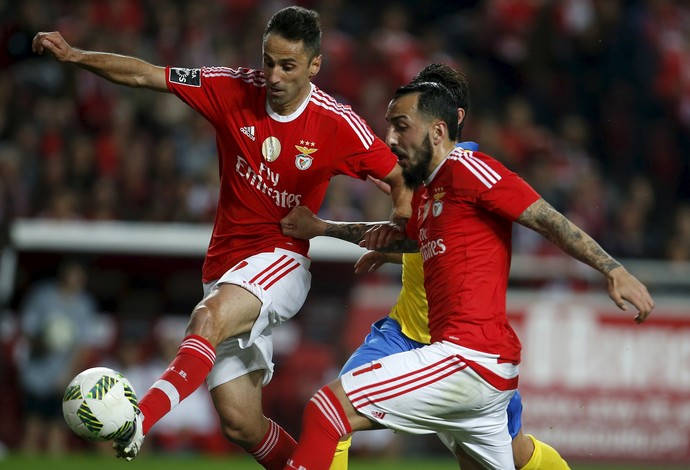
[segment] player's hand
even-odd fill
[[[32,50],[36,53],[42,55],[48,53],[53,56],[58,60],[62,62],[66,62],[71,61],[76,53],[74,49],[70,46],[62,36],[60,32],[39,32],[34,38],[32,42]]]
[[[300,239],[310,239],[316,236],[324,235],[326,224],[323,220],[314,215],[312,211],[305,206],[295,206],[280,222],[282,233],[285,235]]]
[[[634,319],[636,323],[641,323],[645,321],[655,306],[655,304],[646,287],[636,278],[629,273],[624,267],[620,266],[610,271],[607,276],[609,296],[619,308],[625,311],[628,309],[626,301],[634,306],[638,312]]]
[[[386,258],[385,254],[380,252],[374,251],[366,251],[357,261],[354,266],[355,270],[355,274],[361,274],[374,272],[379,269],[382,265],[386,263]]]
[[[386,253],[375,251],[368,251],[362,255],[354,265],[355,270],[355,274],[364,274],[374,272],[387,263],[402,264],[402,253]]]
[[[380,250],[387,247],[395,242],[406,238],[403,228],[394,223],[390,223],[386,224],[379,224],[375,225],[365,233],[364,238],[360,243],[361,246],[370,250]]]

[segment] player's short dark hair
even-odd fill
[[[469,87],[466,76],[460,72],[445,64],[441,63],[434,63],[426,66],[412,79],[411,83],[426,82],[432,82],[441,84],[449,90],[454,98],[457,108],[462,108],[467,112],[469,109]],[[458,124],[457,135],[457,139],[461,138],[464,120]]]
[[[448,128],[449,137],[451,141],[456,141],[458,128],[457,121],[457,111],[456,102],[450,90],[444,86],[436,82],[415,82],[401,87],[396,90],[393,100],[409,94],[415,93],[419,94],[417,106],[417,112],[431,119],[439,119],[446,123]]]
[[[290,41],[303,41],[304,47],[308,53],[310,60],[320,54],[321,38],[321,29],[319,15],[316,11],[297,6],[291,6],[283,9],[274,14],[267,24],[263,36],[264,42],[269,33],[274,33]]]

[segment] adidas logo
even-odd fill
[[[241,127],[240,130],[243,134],[250,138],[253,142],[256,140],[255,135],[255,126],[247,126],[245,127]]]

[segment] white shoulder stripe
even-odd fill
[[[261,72],[262,71],[242,68],[235,69],[227,67],[204,67],[201,74],[205,77],[228,77],[242,80],[246,83],[253,84],[258,87],[261,87],[265,86],[265,78]]]
[[[467,154],[465,157],[469,163],[476,167],[480,171],[491,181],[495,184],[497,182],[501,179],[500,175],[488,165],[483,161],[476,157],[471,154]]]
[[[466,153],[462,153],[456,160],[462,164],[488,188],[492,188],[501,178],[497,173],[490,168],[483,162],[475,157],[467,158],[469,157]]]
[[[350,123],[350,124],[355,126],[373,142],[374,138],[373,134],[368,129],[363,120],[355,113],[354,113],[350,107],[337,102],[335,99],[324,93],[318,90],[313,94],[313,98],[316,102],[318,100],[324,103],[324,107],[332,110],[346,118]]]
[[[333,112],[343,118],[350,126],[357,135],[365,148],[367,149],[371,146],[375,139],[373,134],[362,121],[360,117],[355,114],[350,108],[338,103],[332,99],[326,99],[325,96],[318,92],[312,94],[311,101],[316,105]]]

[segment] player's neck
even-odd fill
[[[288,102],[281,104],[274,103],[269,100],[267,100],[268,105],[273,112],[281,116],[288,116],[296,112],[310,96],[312,88],[311,83],[308,83],[295,97],[294,99]]]
[[[431,162],[429,164],[429,176],[441,165],[448,155],[452,152],[455,147],[453,143],[448,144],[444,143],[434,148],[434,151]]]

